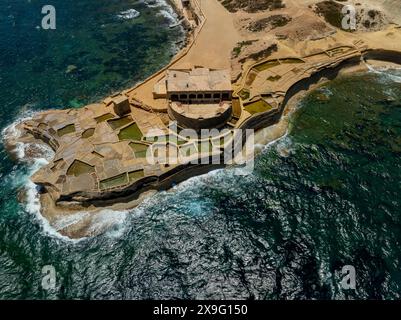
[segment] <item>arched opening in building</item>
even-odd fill
[[[222,96],[222,100],[226,100],[225,101],[229,100],[229,94],[227,93],[223,93]]]

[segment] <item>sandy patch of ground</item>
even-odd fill
[[[233,47],[239,42],[243,40],[243,38],[234,26],[233,17],[217,0],[199,0],[201,8],[206,18],[206,21],[201,32],[197,38],[188,54],[170,67],[173,68],[190,68],[195,65],[200,66],[206,66],[210,68],[221,69],[230,68],[230,58]],[[155,100],[152,93],[154,85],[160,80],[162,75],[146,82],[137,88],[134,92],[134,97],[148,105],[151,105],[156,110],[162,110],[167,108],[167,102],[162,99]]]

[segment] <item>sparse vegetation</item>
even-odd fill
[[[377,15],[380,15],[380,12],[376,10],[369,10],[368,15],[371,19],[375,19]]]
[[[319,15],[323,16],[326,21],[330,24],[335,27],[340,28],[342,27],[341,24],[343,18],[342,11],[343,5],[336,2],[332,0],[326,0],[328,1],[323,1],[316,4],[316,10]]]
[[[358,17],[358,24],[362,25],[365,29],[370,30],[377,30],[381,29],[384,24],[385,26],[385,21],[386,21],[385,17],[382,12],[373,9],[369,10],[365,13],[364,10],[360,10],[362,11]]]
[[[247,59],[252,59],[256,61],[263,59],[271,55],[272,53],[277,51],[278,49],[278,48],[277,44],[272,44],[272,45],[265,49],[255,53],[250,54],[248,57],[244,58],[239,61],[240,63],[244,63]]]
[[[358,30],[380,30],[386,23],[386,19],[382,12],[374,9],[366,10],[366,8],[361,8],[357,10],[356,19],[357,24],[356,26]],[[327,22],[333,26],[338,28],[342,28],[342,23],[343,17],[342,10],[343,6],[342,4],[332,0],[328,0],[317,3],[315,9],[317,13],[323,17]],[[345,30],[348,31],[353,31],[351,30]]]
[[[246,100],[249,99],[250,95],[250,93],[248,89],[243,88],[238,94],[238,95],[242,100]]]
[[[287,15],[273,15],[250,23],[247,28],[249,31],[256,32],[262,31],[268,29],[275,29],[275,28],[284,26],[289,23],[292,19]]]
[[[231,12],[236,12],[239,10],[243,10],[252,13],[257,12],[263,10],[272,10],[286,7],[285,4],[280,0],[250,0],[252,1],[246,0],[220,0],[224,7]]]
[[[251,45],[252,43],[256,41],[257,40],[249,40],[247,41],[243,41],[237,44],[237,45],[233,50],[232,56],[235,58],[237,58],[240,54],[243,48],[243,47]]]
[[[277,76],[271,76],[267,78],[267,80],[273,82],[277,81],[281,79],[281,76],[279,75],[275,75]]]

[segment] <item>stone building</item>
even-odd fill
[[[187,104],[214,103],[219,103],[222,101],[231,101],[232,92],[231,79],[229,70],[212,70],[205,68],[194,68],[190,70],[168,70],[166,73],[166,88],[167,98],[171,101],[175,102],[178,101]]]
[[[184,127],[199,129],[204,128],[214,128],[223,126],[229,119],[232,113],[231,101],[233,92],[231,82],[230,70],[215,70],[202,67],[196,67],[191,69],[171,69],[167,70],[165,76],[155,85],[153,93],[155,99],[166,99],[168,106],[168,112],[171,119],[176,121]]]
[[[131,110],[129,100],[127,96],[120,94],[116,94],[115,96],[109,97],[104,100],[104,103],[108,106],[112,107],[117,115],[121,117],[131,112]]]
[[[197,103],[218,103],[222,101],[231,101],[233,89],[232,91],[230,72],[229,70],[213,70],[201,67],[190,69],[170,69],[166,71],[166,75],[154,86],[153,95],[155,99],[163,98],[172,101],[177,101],[188,104]]]

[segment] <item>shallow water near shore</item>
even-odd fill
[[[41,11],[46,1],[31,1],[7,0],[0,3],[0,89],[2,93],[0,100],[3,112],[8,111],[7,117],[2,116],[0,120],[2,126],[23,111],[52,108],[78,107],[98,100],[120,89],[129,87],[150,75],[165,65],[178,50],[177,43],[183,40],[184,33],[181,27],[169,29],[169,25],[177,22],[175,14],[165,1],[148,1],[130,0],[116,1],[96,0],[68,1],[56,0],[51,3],[56,9],[56,30],[45,30],[41,28],[41,21],[44,16]]]
[[[107,231],[98,236],[72,241],[62,237],[38,215],[38,204],[32,187],[28,207],[17,201],[20,188],[29,185],[28,177],[43,160],[32,164],[14,164],[1,146],[0,171],[2,190],[0,197],[0,298],[67,299],[213,298],[300,299],[386,298],[401,299],[401,207],[401,164],[401,71],[372,72],[342,77],[315,90],[302,100],[299,109],[291,119],[288,135],[272,144],[257,156],[254,173],[246,176],[236,174],[237,168],[219,170],[187,180],[172,189],[149,198],[137,208],[128,212],[105,212],[98,218],[98,227],[109,226]],[[18,118],[39,109],[67,106],[69,101],[78,97],[80,103],[87,103],[107,94],[110,88],[95,75],[62,81],[56,72],[65,73],[64,64],[55,64],[50,71],[39,73],[56,79],[48,92],[44,80],[32,81],[27,90],[9,90],[0,82],[4,106],[1,110],[1,129]],[[142,78],[168,60],[164,53],[170,51],[179,35],[166,30],[167,43],[161,43],[151,26],[160,17],[157,11],[149,11],[146,21],[139,23],[143,33],[148,34],[150,51],[162,54],[151,65],[135,64],[135,55],[128,71],[116,68],[114,90],[125,87],[129,71],[129,81]],[[117,9],[114,2],[102,3],[98,1],[79,1],[106,11],[113,17],[135,7],[141,14],[128,22],[136,24],[149,8],[140,3],[120,1]],[[357,273],[357,291],[342,290],[337,272],[345,265],[353,265]],[[57,272],[56,289],[48,292],[41,288],[42,267],[51,264]],[[1,68],[1,78],[18,86],[20,78],[12,78],[8,73]],[[13,68],[27,71],[24,57]],[[89,19],[87,33],[91,34],[94,21]],[[118,63],[127,66],[122,54],[118,54]],[[62,60],[69,56],[64,51],[57,54]],[[42,65],[31,62],[38,69]],[[28,83],[25,75],[21,81]],[[6,57],[0,55],[3,64]]]

